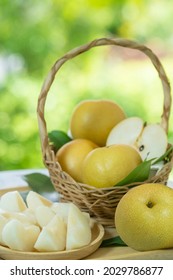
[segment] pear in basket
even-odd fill
[[[121,145],[113,145],[105,147],[100,147],[95,149],[89,153],[86,157],[83,162],[82,169],[83,182],[89,185],[94,186],[98,188],[104,188],[111,187],[115,185],[122,180],[134,169],[139,165],[142,161],[141,157],[137,150],[129,145],[119,144]]]
[[[145,123],[141,118],[137,117],[129,117],[118,124],[111,130],[108,136],[107,140],[106,145],[119,144],[127,144],[131,145],[136,148],[139,152],[143,160],[156,158],[162,156],[165,152],[167,148],[168,144],[167,134],[161,125],[156,123],[150,124]]]
[[[71,117],[70,128],[71,134],[74,139],[79,138],[89,139],[95,143],[99,146],[104,146],[106,142],[107,137],[111,129],[118,123],[122,120],[126,118],[126,116],[124,112],[120,106],[114,102],[109,100],[103,100],[85,100],[81,102],[75,107]]]
[[[79,182],[83,181],[82,180],[81,173],[81,166],[85,157],[86,157],[89,152],[98,147],[96,144],[91,141],[87,139],[75,139],[65,144],[57,151],[56,156],[57,161],[59,162],[63,170],[64,171],[68,173],[74,179]]]

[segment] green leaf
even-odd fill
[[[123,180],[116,184],[116,186],[121,186],[137,182],[142,182],[148,179],[150,174],[151,169],[151,165],[153,165],[162,161],[166,159],[170,154],[173,150],[173,146],[171,146],[162,156],[156,159],[153,158],[153,159],[143,161],[140,165],[139,165],[125,178]],[[129,188],[133,187],[134,186],[129,186]]]
[[[153,159],[147,161],[147,160],[143,162],[139,165],[125,178],[117,184],[115,185],[117,186],[121,186],[129,184],[136,182],[142,182],[148,179],[150,172],[151,166],[151,162],[152,164]]]
[[[66,133],[60,130],[53,130],[55,131],[51,131],[48,135],[50,141],[53,145],[56,151],[59,149],[65,144],[72,140]]]
[[[173,150],[173,146],[171,146],[162,156],[156,159],[153,163],[154,164],[158,163],[168,158],[170,154]]]
[[[29,187],[31,187],[32,190],[38,193],[49,192],[54,192],[55,190],[55,189],[49,177],[46,175],[39,173],[33,173],[22,176],[24,177],[22,178],[28,183]]]
[[[120,237],[121,236],[117,236],[107,239],[103,240],[100,246],[101,247],[116,246],[127,246],[124,242]]]

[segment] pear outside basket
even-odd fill
[[[87,212],[105,226],[114,226],[114,217],[116,206],[124,194],[129,190],[127,185],[100,189],[77,182],[69,175],[63,171],[60,165],[55,158],[55,154],[49,142],[46,123],[44,116],[44,111],[47,95],[58,71],[65,62],[95,47],[107,45],[110,45],[133,49],[143,52],[151,61],[157,71],[162,84],[164,98],[163,99],[163,114],[162,112],[160,124],[168,134],[168,126],[170,114],[171,100],[170,85],[164,69],[157,56],[147,47],[136,42],[120,38],[100,38],[72,50],[56,61],[47,76],[43,84],[39,98],[37,110],[39,129],[43,159],[45,165],[49,171],[50,177],[55,189],[61,195],[61,201],[72,202],[76,204],[81,210]],[[137,182],[136,186],[147,182],[157,182],[166,184],[168,178],[172,168],[173,161],[173,157],[171,154],[169,161],[163,165],[163,167],[151,178],[144,182]]]

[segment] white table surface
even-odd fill
[[[4,171],[0,171],[0,189],[12,188],[13,187],[27,186],[27,184],[25,180],[23,180],[23,176],[27,174],[34,173],[41,173],[47,175],[48,175],[48,170],[46,169],[24,169],[22,170],[14,170]]]
[[[22,177],[27,174],[32,173],[38,172],[43,174],[48,175],[48,170],[46,169],[25,169],[21,170],[14,170],[4,171],[0,171],[0,189],[12,188],[13,187],[27,186],[27,184],[23,179]],[[172,187],[173,189],[173,183],[172,176],[171,178],[168,182],[168,186]]]

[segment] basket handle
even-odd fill
[[[46,122],[44,116],[44,111],[47,95],[52,84],[54,80],[56,74],[63,64],[67,61],[89,50],[94,47],[106,45],[114,45],[123,47],[127,48],[136,49],[142,52],[147,56],[148,56],[157,71],[162,84],[163,92],[164,96],[163,105],[163,112],[161,116],[161,125],[167,133],[171,107],[171,91],[170,84],[164,69],[161,63],[156,55],[152,51],[152,50],[145,46],[133,41],[120,38],[101,38],[90,42],[86,44],[71,50],[62,57],[55,62],[47,76],[43,84],[38,100],[37,110],[38,122],[41,143],[42,153],[44,159],[51,159],[51,150],[49,144],[47,130]]]

